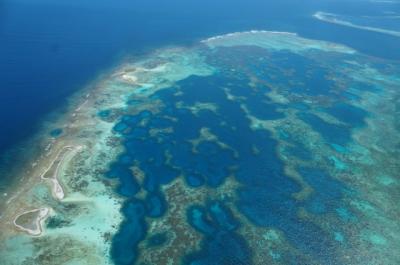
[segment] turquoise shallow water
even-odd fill
[[[301,40],[284,34],[281,38],[253,32],[217,38],[208,42],[213,48],[202,46],[194,48],[214,70],[209,76],[192,76],[175,83],[169,87],[143,97],[139,92],[130,96],[125,114],[118,118],[113,130],[120,136],[125,150],[111,166],[107,176],[121,181],[116,191],[128,199],[122,210],[126,219],[112,241],[112,257],[116,264],[164,264],[169,257],[176,264],[326,264],[361,264],[363,257],[355,231],[362,231],[370,219],[354,205],[355,201],[367,199],[368,195],[355,182],[358,175],[368,179],[374,176],[363,166],[363,161],[355,161],[359,151],[348,150],[364,144],[354,134],[368,126],[365,119],[378,114],[372,113],[369,104],[360,98],[369,91],[374,95],[390,93],[367,77],[361,81],[353,75],[362,73],[366,60],[370,60],[367,65],[397,74],[398,65],[390,66],[341,48],[322,47],[310,42],[302,47]],[[279,239],[265,240],[268,229],[279,232]],[[193,198],[180,198],[174,193],[207,194]],[[102,110],[98,115],[107,121],[113,110]],[[180,221],[171,220],[170,212],[177,209]],[[136,108],[142,105],[153,107],[137,113]],[[393,237],[394,249],[399,241]],[[345,261],[348,254],[353,261]],[[171,254],[172,249],[178,249],[177,253]],[[191,238],[184,233],[197,235]],[[395,253],[391,258],[399,260]],[[178,187],[176,181],[183,183]]]

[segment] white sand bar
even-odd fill
[[[55,158],[51,163],[49,167],[42,173],[41,178],[42,179],[46,180],[50,180],[52,183],[52,190],[53,196],[59,200],[62,200],[65,196],[64,191],[57,178],[59,173],[60,168],[64,163],[67,159],[67,157],[73,156],[78,152],[83,149],[83,146],[64,146],[58,153]]]

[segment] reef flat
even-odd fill
[[[25,176],[14,192],[9,194],[1,214],[0,256],[1,264],[192,264],[396,264],[400,262],[400,209],[399,205],[400,139],[399,112],[400,64],[364,55],[348,47],[323,41],[306,39],[292,33],[260,31],[248,31],[212,37],[192,47],[178,47],[162,49],[134,61],[128,61],[98,82],[95,87],[82,92],[72,100],[68,111],[44,129],[40,136],[43,152],[21,171]]]
[[[312,16],[315,18],[322,21],[329,23],[337,24],[343,26],[359,29],[364,30],[380,33],[390,35],[397,37],[400,37],[400,31],[381,28],[368,26],[358,25],[348,21],[343,20],[341,17],[335,14],[318,11]],[[388,18],[392,18],[389,15]]]

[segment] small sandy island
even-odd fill
[[[42,231],[42,223],[46,218],[51,210],[48,208],[38,208],[40,209],[36,209],[24,212],[21,214],[16,216],[16,217],[13,222],[16,227],[21,230],[33,236],[37,236],[41,235]]]

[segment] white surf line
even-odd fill
[[[84,102],[75,109],[75,112],[79,112],[84,105],[88,102],[88,100],[87,98]]]
[[[89,102],[90,93],[89,93],[85,95],[85,98],[86,100],[76,108],[72,114],[72,117],[75,117],[82,108],[83,106]]]
[[[28,211],[24,212],[21,214],[17,215],[13,221],[14,226],[23,231],[28,233],[29,235],[36,236],[40,236],[42,232],[42,223],[48,215],[50,211],[50,209],[45,207],[43,208],[41,208]],[[17,224],[17,219],[23,215],[35,212],[36,212],[39,211],[39,214],[35,221],[35,229],[30,229],[23,226]]]
[[[398,37],[400,37],[400,31],[388,30],[380,28],[365,26],[358,25],[353,23],[338,19],[336,14],[335,16],[335,14],[318,11],[312,16],[315,18],[322,21],[334,24],[336,24],[353,28],[370,31],[376,32],[393,36]]]
[[[392,4],[396,4],[400,3],[399,1],[387,0],[370,0],[371,3],[377,3]]]
[[[137,83],[138,79],[137,76],[133,75],[125,74],[123,74],[119,77],[125,81],[131,83]]]
[[[51,181],[53,186],[52,190],[53,196],[59,200],[62,200],[65,196],[64,192],[62,188],[62,187],[57,179],[58,173],[59,173],[59,169],[62,165],[66,157],[71,151],[75,153],[83,149],[84,146],[64,146],[58,153],[55,158],[50,165],[41,175],[41,179],[45,180],[49,180]],[[48,178],[44,177],[47,172],[52,169],[53,166],[57,159],[59,159],[60,154],[66,149],[70,149],[70,151],[66,151],[62,156],[55,170],[54,175],[50,178]]]
[[[226,38],[227,37],[231,37],[246,34],[257,34],[261,33],[270,34],[279,34],[284,35],[297,36],[297,33],[290,32],[276,31],[258,30],[249,30],[251,31],[246,31],[236,32],[219,35],[212,37],[206,39],[201,41],[201,43],[205,43],[220,39]]]
[[[392,15],[394,14],[391,15],[375,16],[362,16],[363,18],[378,19],[400,19],[400,15]],[[397,13],[393,13],[395,14]]]
[[[20,192],[17,192],[17,193],[8,199],[6,203],[7,204],[11,203],[15,198],[17,198]]]

